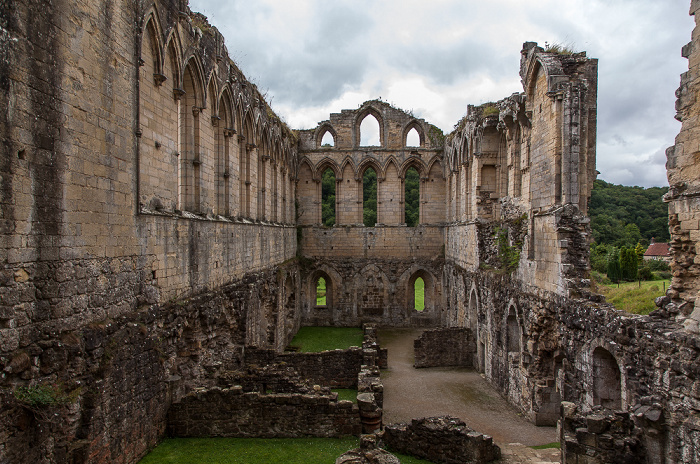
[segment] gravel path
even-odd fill
[[[547,444],[558,440],[555,427],[537,427],[528,421],[499,395],[479,373],[471,369],[455,368],[430,368],[414,369],[413,364],[413,340],[420,335],[421,329],[388,329],[379,331],[380,346],[388,348],[389,368],[381,373],[384,386],[384,423],[406,422],[416,418],[449,414],[460,418],[476,431],[492,436],[503,450],[504,461],[513,463],[558,462],[558,450],[535,451],[526,446]]]

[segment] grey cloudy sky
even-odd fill
[[[688,0],[343,0],[190,0],[191,9],[204,13],[223,35],[230,55],[263,93],[267,92],[274,109],[294,128],[310,128],[342,109],[358,107],[362,102],[379,97],[432,123],[448,134],[466,111],[467,105],[497,100],[522,90],[518,73],[521,43],[529,41],[569,44],[599,60],[597,167],[603,180],[626,185],[667,185],[665,170],[665,149],[672,144],[681,126],[674,118],[675,89],[688,64],[680,55],[680,48],[689,41],[693,25]]]

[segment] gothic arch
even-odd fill
[[[323,174],[327,168],[332,169],[337,180],[342,180],[342,172],[335,161],[328,157],[324,157],[321,161],[317,163],[316,168],[314,171],[314,179],[321,182]]]
[[[354,175],[356,181],[359,175],[358,173],[358,169],[353,160],[350,156],[346,156],[344,160],[342,162],[340,166],[340,172],[343,173],[348,166],[349,166]]]
[[[398,280],[397,285],[397,289],[404,289],[405,300],[405,304],[408,311],[415,311],[415,282],[419,277],[423,279],[424,283],[424,303],[425,307],[423,311],[427,313],[432,312],[436,306],[436,293],[435,289],[438,281],[435,275],[427,269],[417,264],[413,264],[410,268],[403,272]]]
[[[386,142],[384,128],[384,121],[380,111],[371,106],[368,106],[357,113],[353,126],[353,145],[356,147],[360,147],[361,141],[360,125],[368,115],[372,115],[376,119],[379,126],[379,147],[386,147]]]
[[[383,176],[383,172],[377,160],[371,157],[365,157],[359,164],[356,172],[358,181],[361,181],[365,171],[370,167],[374,169],[377,175],[377,180],[379,181],[384,180]]]
[[[444,181],[445,177],[444,172],[442,168],[441,160],[441,156],[437,155],[436,155],[428,162],[426,171],[426,176],[429,176],[435,164],[438,164],[439,172],[443,173],[441,177]]]
[[[323,264],[310,273],[306,285],[306,291],[310,308],[317,308],[325,310],[333,310],[335,306],[338,289],[342,288],[342,279],[339,273],[333,267]],[[318,279],[322,277],[326,283],[326,305],[318,306],[316,303],[316,291]]]
[[[425,132],[422,125],[418,122],[419,121],[415,119],[411,121],[404,127],[402,135],[402,146],[406,148],[417,148],[413,146],[409,147],[406,142],[407,142],[407,137],[409,133],[412,129],[416,130],[419,136],[419,146],[417,147],[424,148],[425,146]]]
[[[396,169],[397,173],[399,172],[399,166],[400,166],[399,162],[394,155],[390,155],[384,162],[381,172],[381,178],[386,180],[387,176],[386,176],[390,166],[391,165],[393,164],[395,169]],[[378,173],[378,177],[380,175],[379,171]]]
[[[195,95],[194,96],[197,106],[201,108],[206,104],[205,94],[204,91],[205,87],[203,79],[204,74],[201,62],[197,55],[191,55],[188,59],[184,60],[185,65],[180,76],[180,82],[185,82],[185,73],[190,72],[190,77],[194,86]]]
[[[399,175],[401,179],[405,179],[406,173],[409,168],[413,167],[417,170],[420,177],[426,177],[429,170],[428,168],[419,157],[415,156],[411,156],[405,160],[399,171]]]
[[[163,65],[164,49],[163,44],[162,31],[158,17],[157,11],[154,4],[144,17],[144,25],[142,29],[141,46],[141,56],[143,56],[143,50],[144,42],[148,36],[152,43],[153,64],[154,74],[163,74]]]
[[[333,146],[334,148],[338,146],[338,138],[337,133],[330,123],[326,122],[327,123],[323,123],[317,127],[315,136],[316,144],[316,148],[322,148],[322,140],[326,132],[330,133],[333,138],[334,142]]]

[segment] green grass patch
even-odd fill
[[[414,302],[415,306],[414,306],[417,311],[423,311],[425,306],[424,303],[424,286],[425,286],[423,278],[417,278],[414,285]]]
[[[633,314],[647,315],[656,308],[654,299],[665,294],[664,288],[668,289],[670,281],[667,280],[663,281],[655,281],[635,282],[629,282],[619,283],[619,289],[617,284],[599,285],[598,290],[605,296],[607,301],[612,304],[617,308]]]
[[[338,393],[338,401],[344,400],[348,400],[354,403],[358,402],[357,401],[357,397],[358,391],[355,389],[332,389],[332,391]]]
[[[357,437],[346,437],[341,439],[307,438],[285,439],[234,438],[177,438],[167,439],[141,460],[139,464],[188,464],[192,463],[205,464],[333,464],[337,457],[349,450],[359,446]],[[397,454],[402,464],[431,464],[427,461]]]
[[[532,446],[529,448],[536,449],[560,449],[560,442],[553,442],[548,444]]]
[[[301,352],[318,352],[337,349],[346,349],[352,346],[362,346],[363,336],[362,328],[327,327],[302,327],[291,341],[290,345],[297,348]]]

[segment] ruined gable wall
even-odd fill
[[[424,121],[380,101],[368,101],[356,110],[347,110],[332,114],[329,120],[321,122],[316,129],[300,132],[300,165],[297,186],[299,201],[300,253],[310,263],[302,269],[304,324],[335,325],[357,325],[363,322],[378,322],[389,325],[405,326],[415,324],[423,326],[440,321],[441,294],[440,285],[445,195],[441,142],[435,128]],[[418,227],[406,227],[404,215],[404,182],[406,171],[413,166],[420,175],[420,218]],[[363,173],[370,166],[377,172],[377,226],[362,227]],[[321,227],[322,175],[329,168],[336,176],[336,224],[332,227]],[[360,124],[367,115],[375,116],[380,125],[380,146],[360,147]],[[425,275],[429,305],[423,313],[414,309],[412,284],[422,271]],[[332,286],[331,301],[326,307],[317,308],[315,283],[321,275]],[[420,146],[406,147],[406,136],[413,127],[419,132]],[[321,142],[325,133],[333,134],[334,146],[325,148]]]

